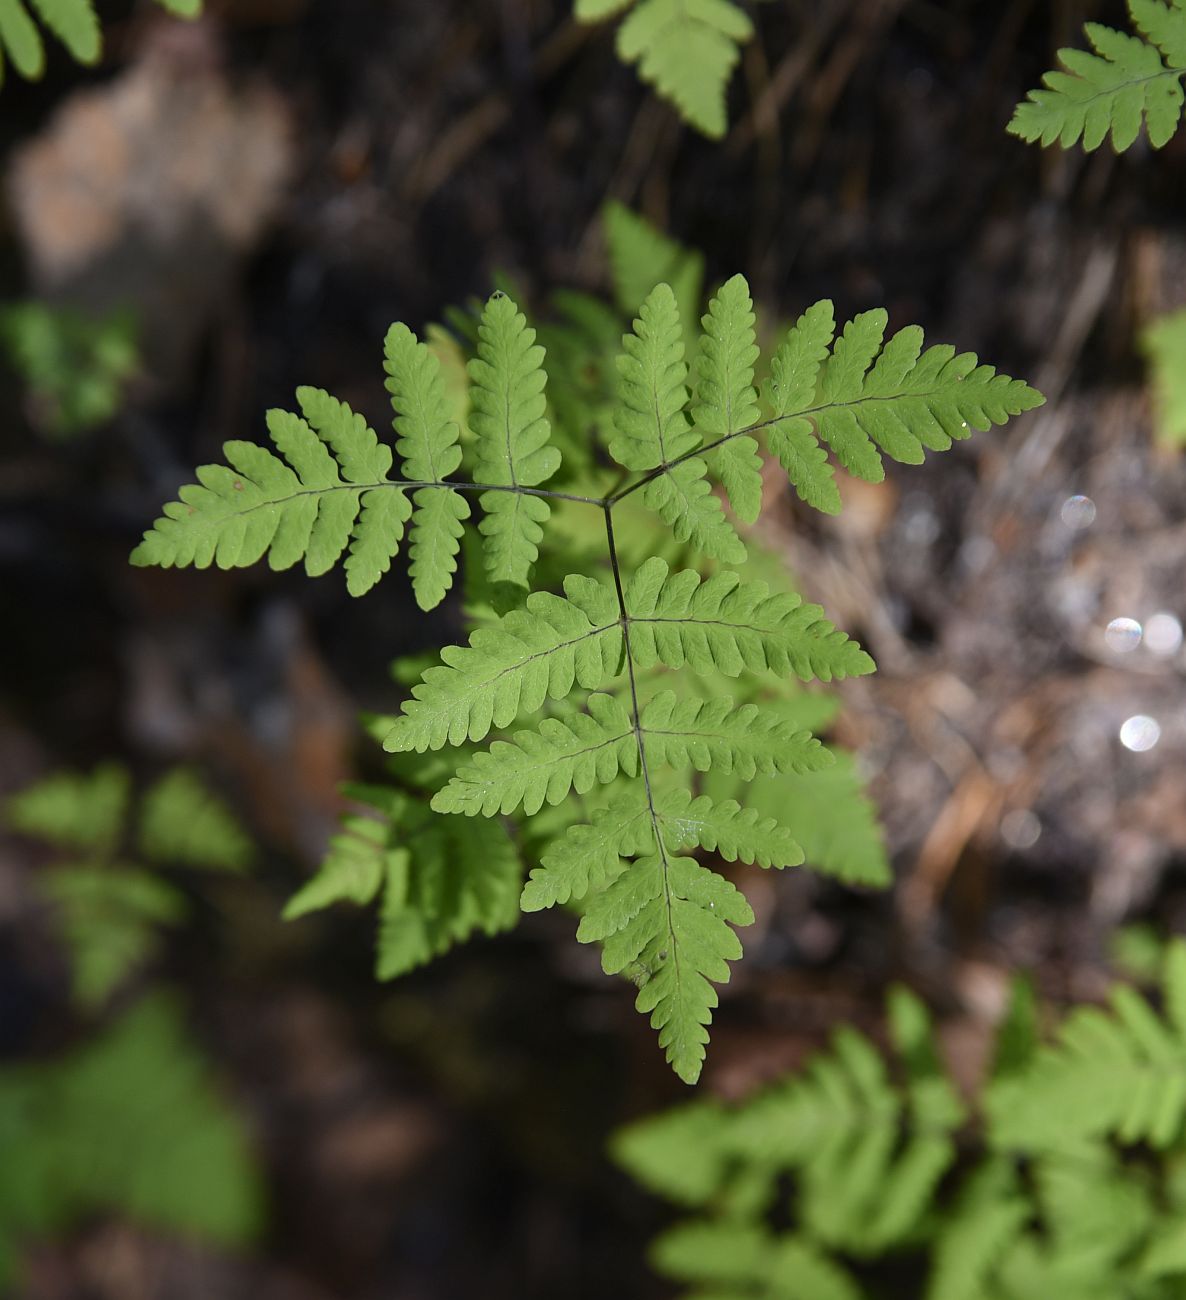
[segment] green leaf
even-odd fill
[[[689,1085],[697,1080],[703,1064],[711,1014],[718,1001],[713,984],[729,980],[728,961],[741,957],[741,946],[729,925],[750,925],[754,915],[743,897],[728,881],[687,858],[645,857],[635,862],[589,904],[578,929],[578,941],[603,943],[603,967],[609,975],[632,969],[641,986],[635,1003],[639,1011],[650,1014],[652,1027],[659,1030],[659,1043],[676,1073]]]
[[[89,64],[97,62],[102,50],[102,42],[99,24],[92,0],[32,0],[33,7],[42,20],[78,62]]]
[[[1121,153],[1133,144],[1144,125],[1154,149],[1164,146],[1178,129],[1185,100],[1180,78],[1186,69],[1186,6],[1175,0],[1167,7],[1158,0],[1130,0],[1129,8],[1136,27],[1154,43],[1090,22],[1084,30],[1095,53],[1065,48],[1057,53],[1063,69],[1045,73],[1042,88],[1030,91],[1027,100],[1018,106],[1008,130],[1026,141],[1069,148],[1081,141],[1086,151],[1098,148],[1109,135],[1114,149]]]
[[[699,458],[691,458],[665,471],[648,484],[643,493],[645,504],[660,515],[678,541],[689,543],[704,555],[732,564],[743,564],[746,558],[745,547],[727,518],[707,479],[707,463]]]
[[[156,0],[167,12],[177,17],[191,19],[198,17],[202,13],[203,0]]]
[[[706,796],[694,798],[687,791],[673,791],[660,797],[656,805],[666,845],[674,853],[698,846],[718,854],[729,862],[741,861],[766,867],[784,868],[801,864],[804,859],[803,852],[789,830],[771,818],[762,818],[753,810],[742,809],[733,799],[716,804]]]
[[[44,73],[45,55],[43,43],[36,27],[20,0],[0,0],[0,77],[3,70],[2,54],[7,53],[18,73],[27,79],[37,79]]]
[[[623,337],[623,354],[618,358],[619,402],[615,417],[616,436],[609,446],[610,454],[622,467],[632,470],[649,470],[670,462],[699,445],[684,414],[689,398],[680,314],[670,285],[657,283],[641,306],[633,331]]]
[[[606,237],[617,305],[622,313],[633,319],[653,289],[662,282],[670,285],[686,335],[701,311],[705,262],[702,255],[679,244],[640,215],[611,199],[603,208],[602,219]]]
[[[562,700],[570,694],[575,684],[593,690],[621,670],[622,635],[614,593],[602,584],[576,575],[565,580],[566,599],[539,591],[528,597],[525,608],[511,611],[492,626],[479,628],[471,634],[469,647],[451,647],[441,652],[442,665],[428,669],[383,744],[391,752],[432,749],[484,738],[492,727],[506,728],[521,714],[538,710],[547,699]]]
[[[50,776],[8,800],[4,812],[5,823],[17,832],[38,837],[63,848],[91,851],[98,856],[107,856],[116,849],[123,828],[130,796],[130,781],[127,770],[116,764],[104,764],[87,776],[63,773]]]
[[[139,812],[139,844],[141,852],[155,862],[176,863],[198,868],[240,871],[250,866],[254,852],[252,843],[233,816],[192,771],[182,768],[169,773],[145,794]]]
[[[814,407],[819,376],[835,335],[834,310],[829,300],[814,305],[801,315],[772,360],[768,397],[776,419],[768,434],[770,448],[782,465],[798,495],[807,504],[828,514],[839,514],[841,501],[827,453],[819,444],[810,420],[805,417],[781,418]]]
[[[499,291],[489,299],[481,319],[477,357],[469,363],[473,409],[470,422],[476,436],[476,478],[482,483],[512,487],[531,487],[547,481],[560,467],[560,453],[549,443],[550,429],[546,416],[544,350],[535,343],[536,335],[511,299]],[[544,499],[511,491],[488,491],[481,498],[487,572],[491,581],[525,587],[550,510]]]
[[[431,801],[434,811],[489,816],[511,813],[520,805],[529,816],[545,804],[559,804],[572,790],[584,795],[597,784],[608,784],[622,772],[632,776],[637,772],[638,752],[631,720],[620,702],[607,695],[593,694],[588,701],[589,714],[575,714],[563,720],[546,718],[535,731],[516,731],[513,742],[495,741],[489,750],[477,753]]]
[[[727,572],[705,580],[690,569],[672,575],[663,559],[645,560],[628,583],[624,597],[630,620],[631,648],[636,666],[644,671],[659,662],[674,670],[688,668],[698,672],[719,672],[731,678],[746,672],[770,671],[781,677],[828,681],[871,673],[876,668],[868,654],[825,619],[822,609],[789,592],[772,593],[764,582],[743,582],[736,574]]]
[[[624,857],[655,852],[655,846],[648,805],[641,794],[617,796],[607,807],[594,811],[590,823],[576,824],[550,843],[541,855],[540,866],[531,872],[521,898],[521,909],[530,912],[584,898],[589,891],[603,888],[622,871]]]
[[[453,474],[461,463],[460,431],[447,398],[441,365],[436,355],[402,324],[394,324],[385,341],[386,384],[396,413],[397,451],[404,460],[404,472],[412,481],[441,482]],[[410,540],[411,572],[417,602],[425,611],[437,607],[452,585],[464,522],[470,516],[470,506],[460,494],[448,488],[423,488],[415,493],[416,506]]]
[[[729,1142],[730,1115],[719,1101],[709,1098],[671,1108],[626,1126],[613,1135],[610,1148],[614,1159],[637,1181],[652,1191],[678,1204],[696,1207],[705,1205],[714,1197],[724,1182],[735,1157]]]
[[[761,415],[754,386],[754,367],[759,354],[755,332],[755,316],[747,282],[740,274],[729,280],[712,300],[703,324],[698,363],[698,381],[693,416],[707,443],[736,434],[757,424]],[[756,522],[761,508],[762,479],[757,440],[743,435],[724,443],[715,453],[715,463],[734,511],[746,523]]]
[[[1160,318],[1145,329],[1140,336],[1140,344],[1148,363],[1153,399],[1156,431],[1160,440],[1168,445],[1186,445],[1186,309]]]
[[[736,707],[731,699],[680,701],[671,691],[658,693],[642,711],[641,726],[649,761],[677,767],[690,765],[700,772],[713,767],[749,779],[758,773],[817,771],[830,766],[835,760],[818,739],[751,704]]]
[[[1155,1148],[1165,1148],[1180,1138],[1186,1118],[1186,1025],[1177,1019],[1186,991],[1186,944],[1176,939],[1167,958],[1166,1003],[1175,1008],[1173,1020],[1166,1024],[1140,995],[1124,985],[1112,992],[1109,1011],[1093,1007],[1076,1008],[1063,1023],[1054,1044],[1039,1050],[1029,1070],[1001,1081],[990,1090],[987,1104],[994,1142],[1007,1149],[1018,1145],[1051,1150],[1082,1139],[1114,1136],[1123,1143],[1147,1142]]]
[[[124,981],[160,949],[159,927],[180,924],[189,912],[184,895],[151,874],[136,868],[108,865],[59,866],[44,875],[39,886],[56,911],[55,924],[69,953],[73,967],[72,984],[75,998],[86,1008],[99,1008]]]
[[[287,904],[283,913],[284,920],[293,920],[328,907],[340,901],[363,906],[375,900],[383,884],[386,859],[389,849],[390,826],[369,816],[351,816],[343,819],[343,830],[331,840],[324,860],[317,874],[305,884]]]
[[[685,121],[710,137],[722,137],[727,126],[725,92],[732,72],[740,56],[739,45],[753,36],[752,24],[742,10],[728,0],[639,0],[618,31],[618,52],[623,61],[638,64],[639,75],[663,97],[673,103]]]
[[[775,1244],[771,1233],[760,1225],[725,1221],[694,1220],[677,1225],[656,1239],[650,1252],[651,1265],[661,1274],[679,1281],[694,1283],[762,1284],[771,1273]]]
[[[320,389],[302,388],[296,393],[305,418],[277,410],[267,414],[272,442],[288,463],[255,444],[230,441],[223,447],[229,466],[205,466],[198,470],[199,484],[184,487],[132,554],[132,564],[231,568],[253,565],[267,553],[272,569],[285,569],[304,559],[308,576],[325,574],[337,563],[354,536],[346,566],[351,594],[362,594],[386,571],[397,549],[410,510],[401,487],[387,478],[393,457],[361,417]]]

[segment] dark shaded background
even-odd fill
[[[8,376],[0,425],[0,795],[55,769],[119,756],[146,779],[179,758],[201,764],[259,836],[268,860],[255,880],[201,896],[199,920],[170,951],[166,973],[186,989],[197,1030],[249,1113],[273,1192],[272,1228],[254,1259],[185,1250],[108,1221],[35,1255],[27,1296],[429,1300],[660,1295],[642,1252],[662,1214],[605,1161],[612,1126],[680,1096],[625,988],[603,979],[563,917],[529,917],[512,937],[474,944],[392,987],[371,978],[372,916],[344,914],[283,928],[277,911],[324,846],[344,776],[379,770],[353,712],[396,705],[389,659],[457,636],[455,607],[425,619],[398,573],[362,602],[347,599],[341,577],[131,571],[125,557],[162,502],[229,437],[261,437],[263,411],[306,382],[329,388],[385,428],[380,339],[394,318],[418,328],[509,270],[541,306],[555,286],[606,287],[598,210],[618,197],[707,254],[711,280],[743,269],[772,318],[831,295],[844,314],[878,305],[1033,381],[1052,399],[1044,410],[872,489],[857,483],[838,522],[780,509],[771,534],[813,598],[869,646],[884,671],[850,690],[841,739],[860,750],[883,811],[900,887],[875,900],[792,878],[752,882],[759,921],[718,1017],[704,1086],[736,1094],[801,1059],[839,1019],[875,1027],[885,982],[905,977],[939,1009],[955,1066],[972,1080],[1011,968],[1031,969],[1049,998],[1092,997],[1104,981],[1107,935],[1134,917],[1181,929],[1186,835],[1182,658],[1111,651],[1102,630],[1114,616],[1185,615],[1186,475],[1177,456],[1154,450],[1134,332],[1186,296],[1182,135],[1161,153],[1042,154],[1003,133],[1014,104],[1088,18],[1119,18],[1119,5],[1034,0],[770,0],[732,91],[732,134],[719,145],[690,134],[615,61],[610,32],[573,27],[565,0],[226,0],[194,28],[113,3],[106,65],[82,74],[58,52],[44,84],[4,86],[0,114],[8,208],[0,233],[0,290],[96,307],[132,298],[145,318],[147,361],[133,404],[104,432],[58,447],[35,437]],[[26,842],[0,847],[0,1049],[8,1059],[62,1045],[82,1033],[29,882],[40,861]],[[1121,748],[1119,724],[1138,712],[1158,718],[1163,738],[1147,755]],[[1077,531],[1060,513],[1074,493],[1094,500],[1095,523]]]

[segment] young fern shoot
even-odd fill
[[[747,551],[713,484],[721,481],[737,517],[751,522],[760,512],[763,439],[805,503],[834,513],[841,505],[829,452],[851,473],[872,482],[884,477],[882,454],[907,464],[1042,403],[1038,392],[947,346],[924,349],[922,331],[909,327],[886,341],[887,313],[865,312],[837,335],[830,302],[804,312],[772,359],[769,389],[758,396],[753,305],[744,279],[737,275],[711,301],[690,373],[679,309],[667,283],[652,289],[623,343],[614,429],[600,455],[620,467],[619,485],[605,494],[567,478],[548,414],[543,348],[510,298],[495,293],[484,310],[469,374],[474,444],[462,447],[436,356],[400,325],[388,334],[386,364],[406,478],[391,478],[391,452],[350,408],[314,389],[298,390],[302,415],[269,414],[274,453],[239,441],[226,444],[227,466],[205,467],[145,536],[133,563],[233,567],[263,559],[282,569],[303,559],[310,574],[326,573],[344,554],[349,590],[361,595],[388,569],[410,521],[413,588],[422,609],[438,604],[453,582],[460,535],[477,496],[486,577],[513,606],[440,655],[385,732],[385,748],[394,754],[466,748],[413,823],[392,818],[413,837],[424,834],[424,819],[490,819],[499,863],[507,858],[500,818],[565,806],[572,815],[547,841],[521,894],[524,911],[580,903],[579,941],[600,943],[605,971],[629,975],[674,1070],[690,1084],[700,1076],[717,989],[742,951],[735,931],[754,919],[742,892],[693,852],[782,869],[804,861],[793,827],[700,790],[701,774],[735,774],[740,780],[824,770],[834,758],[810,733],[778,709],[684,687],[685,679],[753,676],[824,682],[874,671],[870,657],[812,605],[722,568],[709,577],[653,557],[624,567],[614,525],[625,501],[643,502],[685,546],[723,565],[742,563]],[[604,532],[605,567],[600,575],[570,574],[558,592],[531,589],[531,576],[553,508],[561,499],[596,511]],[[343,855],[297,910],[379,892],[382,868]],[[501,928],[507,873],[484,905],[478,897],[483,850],[475,840],[466,849],[467,927]],[[389,890],[406,897],[407,854],[388,851]],[[406,954],[440,950],[449,935],[420,933]]]

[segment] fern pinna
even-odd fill
[[[1128,0],[1128,11],[1134,35],[1097,23],[1087,23],[1084,30],[1094,52],[1070,48],[1057,52],[1062,69],[1046,73],[1043,87],[1030,92],[1026,101],[1019,105],[1008,129],[1027,141],[1070,147],[1081,141],[1085,150],[1096,150],[1109,136],[1117,153],[1132,146],[1144,125],[1153,148],[1163,147],[1177,132],[1186,98],[1181,81],[1186,72],[1186,0]]]
[[[743,563],[747,550],[713,483],[721,481],[735,517],[752,522],[762,507],[763,438],[805,503],[833,513],[841,501],[828,451],[853,475],[880,481],[884,455],[909,464],[1042,402],[1036,391],[945,345],[924,350],[921,330],[908,327],[886,341],[886,312],[860,314],[837,335],[830,302],[806,310],[774,354],[762,396],[755,388],[756,322],[746,281],[738,275],[719,290],[704,318],[692,375],[685,362],[684,323],[667,283],[651,290],[622,346],[614,418],[593,453],[567,443],[550,416],[543,348],[511,297],[497,292],[484,307],[469,368],[468,418],[460,412],[436,352],[399,324],[386,337],[386,366],[405,478],[392,477],[392,450],[347,406],[315,388],[298,390],[299,415],[274,410],[267,419],[275,452],[244,442],[226,443],[227,465],[203,467],[133,553],[137,565],[304,566],[314,576],[342,561],[350,591],[361,595],[380,579],[408,534],[413,592],[424,610],[439,604],[452,584],[476,496],[488,609],[466,645],[447,649],[414,687],[400,717],[379,726],[388,752],[406,755],[463,747],[460,767],[426,757],[405,765],[410,782],[432,797],[384,809],[389,832],[355,827],[293,909],[300,912],[334,898],[383,899],[384,923],[402,927],[388,974],[478,928],[496,929],[514,903],[515,848],[503,818],[524,813],[518,837],[535,863],[520,900],[527,911],[569,902],[582,912],[578,939],[601,944],[606,972],[628,974],[675,1071],[690,1083],[700,1075],[716,991],[742,950],[735,931],[754,919],[742,892],[693,852],[780,868],[804,861],[793,827],[743,803],[749,781],[821,771],[834,761],[794,708],[704,695],[691,678],[823,681],[872,672],[873,660],[811,605],[719,566]],[[601,523],[603,564],[590,573],[569,572],[555,590],[530,590],[546,527],[557,512],[581,507]],[[711,577],[653,556],[626,566],[618,529],[639,507],[659,518],[683,549],[708,557]],[[737,778],[729,798],[700,789],[709,775]],[[451,860],[450,875],[425,870],[422,855]]]

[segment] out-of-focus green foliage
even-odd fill
[[[37,79],[45,72],[46,52],[44,40],[30,10],[78,63],[97,64],[102,54],[102,31],[94,0],[0,0],[0,85],[3,81],[6,63],[10,63],[19,75],[28,79]],[[159,5],[174,16],[195,19],[202,11],[202,0],[156,0]]]
[[[44,840],[64,855],[37,877],[42,894],[53,906],[56,926],[72,958],[76,997],[86,1006],[100,1006],[126,977],[159,950],[161,928],[180,924],[190,913],[185,893],[160,875],[159,868],[170,865],[204,870],[239,871],[251,863],[253,845],[221,802],[188,769],[175,769],[148,789],[132,819],[130,777],[124,768],[108,763],[87,774],[56,773],[12,798],[4,808],[3,820],[10,829]]]
[[[14,1281],[22,1245],[67,1232],[97,1213],[116,1213],[143,1227],[224,1245],[242,1245],[253,1237],[261,1222],[262,1190],[242,1125],[215,1084],[205,1062],[186,1034],[179,1011],[169,998],[157,994],[134,1008],[94,1041],[60,1058],[0,1068],[0,1289]]]
[[[637,65],[639,76],[675,107],[683,120],[709,137],[720,138],[727,129],[726,89],[740,55],[740,45],[753,37],[753,24],[743,9],[731,0],[575,0],[576,19],[591,23],[622,15],[617,34],[617,51],[623,62]]]
[[[892,1272],[929,1300],[1177,1300],[1186,1294],[1186,1137],[1186,944],[1176,940],[1167,950],[1162,990],[1163,1017],[1129,988],[1116,989],[1110,1011],[1074,1009],[1049,1047],[1039,1044],[1033,994],[1019,982],[978,1111],[970,1111],[947,1076],[926,1012],[916,998],[898,989],[890,997],[889,1034],[895,1052],[888,1067],[872,1042],[846,1025],[805,1069],[736,1106],[704,1100],[637,1123],[616,1136],[614,1155],[641,1183],[693,1214],[656,1241],[652,1258],[657,1270],[690,1287],[695,1300],[877,1300],[891,1292],[859,1280],[865,1261],[898,1260]]]
[[[139,365],[136,324],[129,312],[118,312],[97,320],[68,308],[53,307],[39,302],[26,302],[0,308],[0,340],[10,363],[26,387],[29,418],[37,429],[50,438],[65,439],[87,432],[108,422],[120,410],[128,382]]]
[[[1141,346],[1148,363],[1153,402],[1156,434],[1164,443],[1179,446],[1186,444],[1186,310],[1180,310],[1154,321],[1141,335]]]

